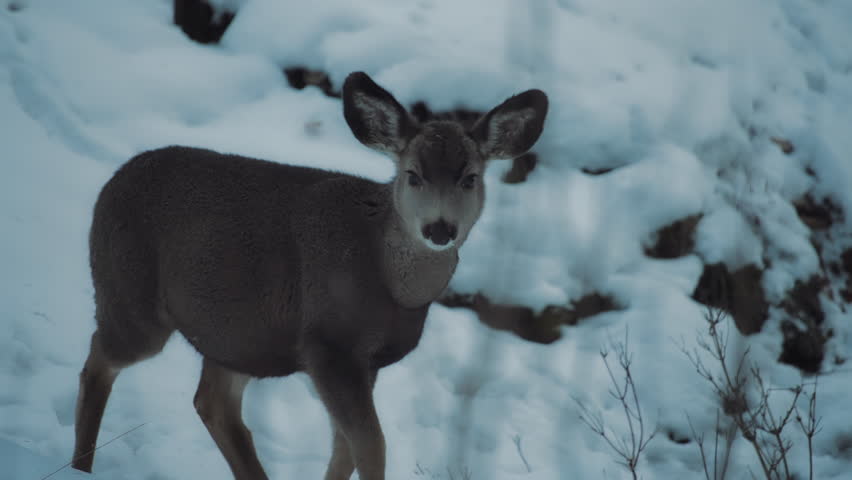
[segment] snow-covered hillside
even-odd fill
[[[611,383],[599,351],[627,332],[645,425],[660,429],[637,465],[644,479],[704,478],[700,454],[687,421],[710,441],[714,435],[720,401],[681,349],[694,349],[697,333],[706,332],[705,308],[692,297],[709,264],[760,272],[753,292],[737,292],[744,304],[766,303],[762,332],[742,338],[726,319],[731,347],[759,366],[779,412],[792,395],[783,388],[814,380],[779,360],[787,331],[819,332],[817,413],[823,424],[813,443],[814,479],[852,479],[852,372],[845,363],[852,353],[852,58],[852,3],[848,0],[416,0],[324,1],[254,0],[215,2],[238,12],[218,45],[199,45],[173,24],[169,0],[0,0],[0,461],[0,479],[41,479],[71,459],[76,385],[94,325],[86,240],[93,203],[102,185],[122,162],[142,150],[172,144],[194,145],[282,162],[341,170],[384,181],[393,174],[391,162],[359,145],[342,119],[340,102],[311,87],[298,91],[288,86],[281,69],[298,66],[326,72],[336,88],[350,71],[364,70],[406,105],[423,100],[434,110],[486,110],[512,94],[534,87],[547,91],[551,104],[544,134],[535,149],[540,162],[524,183],[509,185],[500,181],[510,162],[494,163],[488,173],[486,210],[464,247],[451,289],[538,311],[595,293],[611,296],[619,308],[562,328],[562,339],[544,346],[483,326],[470,310],[433,305],[420,346],[404,360],[382,371],[376,387],[377,406],[388,443],[388,479],[502,479],[631,478],[605,441],[581,421],[577,401],[597,411],[616,432],[628,432],[621,403],[610,397]],[[66,469],[51,478],[228,479],[231,472],[191,405],[202,361],[178,334],[160,355],[123,371],[117,380],[102,425],[99,444],[142,426],[97,451],[93,477]],[[332,447],[327,417],[307,376],[251,382],[243,412],[269,478],[321,478]],[[683,256],[661,260],[645,253],[662,227],[699,214],[692,248]],[[761,472],[753,447],[740,436],[733,444],[729,479]],[[796,423],[786,430],[794,444],[788,456],[796,478],[808,478],[808,447]],[[810,224],[802,214],[809,204],[833,212],[825,225]],[[810,280],[819,288],[801,294]],[[703,356],[713,372],[720,367]]]

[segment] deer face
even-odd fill
[[[431,122],[422,126],[420,130],[409,142],[398,158],[398,173],[393,183],[394,201],[395,207],[410,236],[419,239],[430,249],[443,250],[463,243],[480,214],[484,200],[484,186],[482,180],[485,161],[480,153],[476,142],[455,122]]]
[[[364,73],[358,72],[349,75],[343,87],[344,115],[354,135],[365,145],[389,155],[397,164],[397,174],[393,182],[394,207],[408,235],[432,250],[443,250],[460,246],[479,217],[484,201],[482,175],[488,160],[496,158],[515,158],[531,148],[541,133],[548,106],[545,94],[538,90],[531,90],[512,97],[480,118],[468,132],[457,122],[437,121],[420,124],[413,120],[391,94],[377,85]]]

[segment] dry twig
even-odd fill
[[[617,462],[630,471],[634,480],[638,479],[638,463],[642,453],[658,431],[654,428],[650,433],[646,432],[646,427],[631,368],[632,364],[632,354],[627,350],[628,340],[628,333],[626,329],[624,341],[618,342],[610,341],[609,348],[602,348],[600,352],[612,386],[608,393],[621,403],[629,430],[627,434],[620,434],[606,425],[601,412],[592,410],[577,398],[573,398],[580,409],[580,419],[586,424],[588,428],[601,437],[620,458]],[[609,362],[610,349],[614,352],[619,366],[622,371],[618,378]]]
[[[721,310],[708,308],[705,318],[708,324],[707,334],[697,336],[698,347],[691,350],[682,345],[681,349],[696,369],[697,373],[709,383],[719,399],[723,412],[752,447],[758,459],[764,478],[768,480],[788,480],[793,478],[789,463],[788,454],[793,444],[784,430],[795,419],[808,439],[810,472],[810,479],[813,480],[813,458],[812,437],[821,429],[815,412],[816,382],[810,395],[807,419],[802,419],[797,406],[805,387],[804,382],[792,387],[776,388],[768,386],[759,368],[753,366],[747,369],[749,349],[745,348],[734,366],[730,364],[728,354],[730,326],[721,324],[727,315]],[[699,448],[706,480],[722,480],[726,477],[728,457],[726,452],[722,465],[722,472],[719,476],[718,452],[719,418],[717,414],[716,439],[712,475],[704,446],[705,440],[703,434],[699,435],[687,416],[693,436]],[[792,396],[789,405],[777,416],[769,403],[772,394],[780,391],[789,392]],[[715,372],[705,365],[700,356],[700,351],[707,352],[721,367]],[[729,450],[733,440],[733,430],[727,438]]]

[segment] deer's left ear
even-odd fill
[[[471,135],[479,144],[482,152],[486,159],[514,158],[528,151],[535,143],[541,134],[548,109],[548,100],[546,94],[540,90],[533,89],[511,97],[479,119],[470,131]]]

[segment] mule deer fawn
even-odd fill
[[[100,423],[114,381],[122,368],[157,354],[176,329],[203,355],[203,366],[194,401],[197,412],[237,479],[267,479],[241,415],[242,395],[249,379],[307,372],[330,416],[333,430],[333,449],[325,479],[347,480],[356,468],[362,480],[385,479],[385,444],[372,396],[378,370],[403,358],[418,345],[429,306],[447,286],[458,261],[457,251],[480,215],[484,200],[483,171],[489,159],[518,157],[532,147],[542,130],[548,107],[547,95],[535,89],[513,96],[480,118],[468,132],[456,122],[434,121],[419,125],[393,97],[363,72],[350,73],[343,86],[343,114],[353,134],[362,143],[393,158],[397,173],[388,185],[336,172],[280,164],[194,148],[170,147],[142,153],[125,163],[104,186],[96,203],[90,235],[90,259],[95,295],[97,326],[80,380],[75,423],[76,441],[72,466],[90,472]]]

